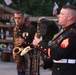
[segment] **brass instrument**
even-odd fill
[[[53,21],[57,22],[59,20],[57,19],[49,19],[45,17],[40,17],[42,18],[39,18],[37,26],[37,36],[38,38],[45,33],[41,33],[44,31],[40,28],[43,28],[41,26],[41,22],[46,21]],[[30,47],[26,47],[21,53],[20,55],[23,56],[24,55],[31,50],[33,50],[28,48]],[[46,30],[45,29],[45,31],[46,31]]]
[[[23,49],[23,50],[20,54],[22,57],[24,55],[31,50],[33,50],[33,54],[31,56],[32,58],[30,62],[32,63],[30,63],[31,65],[30,66],[31,68],[30,71],[31,69],[30,73],[31,71],[30,75],[31,75],[32,72],[32,75],[40,75],[39,67],[40,55],[39,51],[37,50],[36,49],[34,45],[34,49],[28,46],[27,47]],[[40,23],[38,23],[37,28],[37,37],[39,38],[41,36],[40,31],[41,33],[40,29],[41,31],[40,27]]]
[[[33,72],[33,75],[40,75],[40,71],[39,70],[40,70],[39,63],[40,63],[40,53],[39,50],[36,50],[36,48],[34,47],[33,52],[34,52],[32,56],[33,58],[32,58],[32,72]],[[44,29],[44,30],[42,30],[42,27],[44,27],[44,26],[41,25],[41,22],[43,22],[43,21],[58,21],[58,19],[49,19],[45,17],[41,17],[41,18],[39,18],[39,20],[38,20],[38,24],[37,24],[37,37],[40,38],[40,36],[42,36],[46,34],[43,33],[44,32],[46,33],[45,31],[47,30]],[[22,52],[24,52],[24,54],[23,55],[25,55],[28,52],[33,49],[30,49],[27,45],[26,49],[25,49],[21,52],[21,55],[22,55]],[[45,27],[46,28],[46,27]]]
[[[57,22],[59,20],[57,19],[49,19],[45,17],[40,17],[42,18],[39,18],[37,26],[37,37],[40,38],[40,37],[45,35],[47,30],[46,26],[41,24],[43,23],[41,22],[48,21],[53,21]],[[39,63],[40,65],[40,58],[41,60],[40,55],[40,51],[38,50],[36,50],[35,46],[34,48],[33,61],[32,60],[33,64],[32,63],[33,67],[34,75],[40,75],[40,68]]]
[[[13,51],[15,58],[14,58],[16,63],[19,63],[21,61],[20,57],[21,59],[20,54],[22,50],[23,49],[19,47],[15,47],[13,50]]]
[[[20,57],[21,56],[25,55],[28,51],[34,49],[29,46],[27,46],[27,47],[23,49],[24,50],[20,53]]]
[[[18,28],[16,24],[16,27],[15,27],[13,35],[14,39],[14,47],[13,51],[14,59],[16,63],[20,63],[21,59],[20,54],[23,48],[22,48],[19,46],[20,47],[16,46],[15,41],[15,39],[19,37],[18,32]]]
[[[38,49],[37,51],[34,45],[34,52],[32,62],[32,67],[34,74],[35,75],[40,75],[40,65],[39,67],[40,59],[40,51]],[[41,29],[42,31],[40,24],[41,26],[40,20],[37,25],[37,37],[40,38],[41,34]]]
[[[19,34],[18,30],[19,32],[19,30],[17,26],[17,24],[15,28],[14,29],[14,34],[13,35],[14,39],[14,46],[13,53],[15,62],[18,64],[21,62],[22,62],[23,58],[21,55],[22,52],[25,53],[22,51],[28,48],[22,48],[24,47],[21,45],[17,46],[15,43],[16,42],[15,39],[19,37],[20,37]],[[25,63],[26,66],[25,67],[26,71],[26,75],[31,75],[30,68],[31,70],[30,65],[30,58],[28,52],[24,57],[25,59],[23,60],[27,61]],[[32,49],[32,47],[31,49],[29,45],[28,47],[29,50]]]

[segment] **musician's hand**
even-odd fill
[[[39,66],[43,67],[44,65],[44,61],[42,60],[40,60],[40,62]]]
[[[42,37],[39,38],[35,37],[34,38],[34,39],[32,43],[33,43],[33,45],[37,46],[40,41],[42,41]]]
[[[19,37],[20,38],[16,38],[15,40],[15,44],[16,46],[20,46],[23,42],[24,44],[24,39],[23,39]]]
[[[12,56],[13,54],[13,59],[15,59],[15,55],[13,51]]]

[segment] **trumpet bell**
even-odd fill
[[[26,46],[28,47],[24,48],[20,54],[20,56],[26,55],[25,54],[29,51],[31,50],[34,49],[29,46]]]

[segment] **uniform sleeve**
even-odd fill
[[[69,33],[64,37],[63,38],[57,45],[56,48],[52,47],[53,46],[49,46],[43,41],[41,41],[37,46],[38,49],[45,54],[52,58],[52,59],[59,60],[64,58],[64,59],[68,58],[66,59],[70,58],[74,58],[75,57],[76,49],[75,51],[76,47],[76,33],[71,32]],[[71,57],[71,55],[72,55],[72,56]]]
[[[70,58],[74,58],[75,57],[74,53],[76,53],[76,49],[75,51],[76,47],[75,44],[76,46],[76,34],[71,32],[72,33],[67,34],[64,38],[63,36],[63,39],[58,45],[56,48],[56,49],[51,50],[51,53],[50,54],[53,59],[57,60],[65,58],[67,59]]]
[[[44,58],[43,60],[44,64],[43,68],[45,69],[52,68],[53,64],[53,62],[51,58]]]
[[[50,55],[48,55],[48,50],[52,51],[51,50],[52,48],[48,46],[48,44],[46,42],[43,41],[39,42],[39,44],[35,47],[38,48],[38,50],[39,50],[46,55],[50,57]]]
[[[40,41],[42,42],[38,42],[40,43],[35,47],[39,49],[37,50],[39,50],[43,53],[47,55],[48,55],[47,52],[47,48],[48,48],[47,44],[43,41]]]

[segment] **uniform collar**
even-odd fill
[[[18,28],[20,29],[24,27],[25,25],[26,27],[26,23],[24,23]]]
[[[73,28],[76,28],[76,23],[74,23],[72,24],[66,28],[63,29],[66,30]]]

